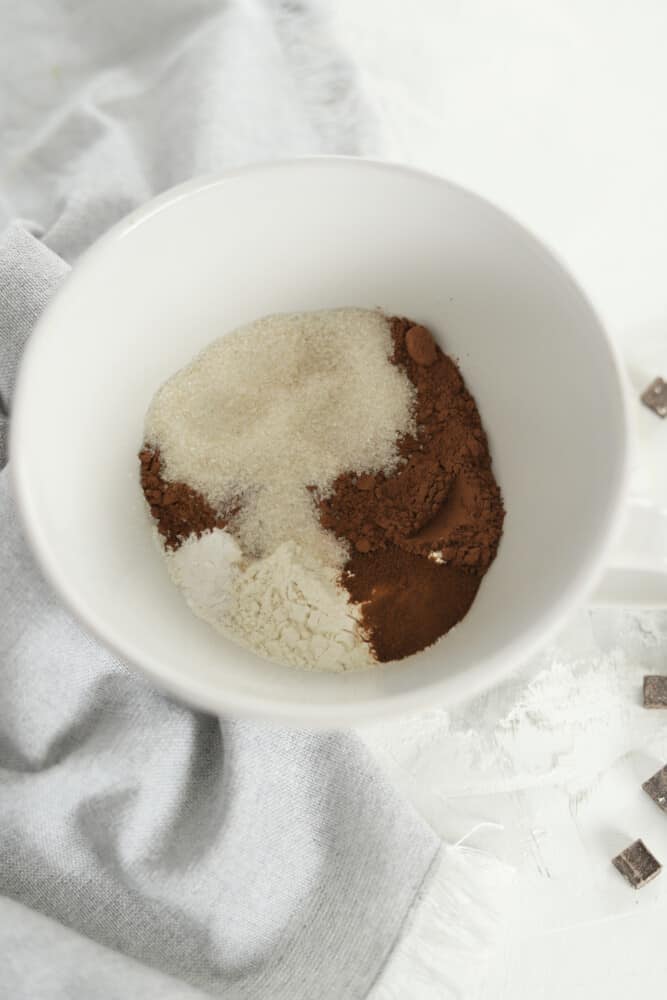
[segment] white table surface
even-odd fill
[[[340,39],[359,63],[384,123],[392,157],[441,173],[480,192],[511,212],[557,251],[588,292],[624,351],[635,388],[667,370],[667,5],[661,0],[511,0],[502,4],[484,0],[336,0],[335,15]],[[647,712],[640,704],[641,677],[647,672],[667,672],[667,612],[580,611],[553,645],[495,689],[471,703],[365,729],[362,735],[415,804],[448,842],[455,842],[481,822],[503,826],[479,828],[469,841],[516,868],[494,954],[480,973],[476,995],[494,1000],[577,1000],[599,995],[611,1000],[664,998],[667,981],[667,872],[638,893],[629,888],[610,865],[610,857],[640,835],[667,866],[667,818],[641,790],[640,783],[667,760],[667,713]],[[667,423],[636,407],[645,456],[634,480],[639,491],[649,488],[667,508]],[[443,947],[442,997],[456,995],[446,983],[447,949]],[[416,987],[410,1000],[437,994],[437,969],[432,991]]]

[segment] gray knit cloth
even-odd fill
[[[281,731],[192,712],[157,693],[81,630],[44,583],[23,540],[4,469],[0,477],[0,996],[20,1000],[141,1000],[203,997],[340,1000],[365,997],[388,957],[418,891],[438,852],[438,840],[378,772],[359,741],[351,735]],[[186,177],[246,160],[305,152],[363,152],[374,131],[350,68],[332,45],[316,4],[246,0],[175,2],[35,0],[28,6],[0,0],[3,45],[1,75],[12,100],[0,105],[0,215],[32,220],[6,229],[0,248],[0,441],[6,437],[16,365],[35,320],[76,257],[111,223],[152,194]]]

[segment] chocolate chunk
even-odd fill
[[[376,479],[374,475],[368,474],[363,474],[358,477],[356,485],[359,490],[366,491],[374,490],[376,483]]]
[[[366,538],[361,538],[356,541],[355,546],[356,550],[361,553],[366,553],[370,551],[371,547],[371,542]]]
[[[641,395],[641,399],[644,404],[662,418],[667,417],[667,382],[661,378],[657,376]]]
[[[644,677],[643,688],[643,700],[644,707],[651,709],[667,709],[667,675],[648,675]]]
[[[427,367],[435,363],[437,356],[437,349],[431,333],[423,326],[418,325],[412,327],[407,331],[405,344],[409,355],[417,364]]]
[[[642,785],[644,790],[663,811],[667,812],[667,764]]]
[[[661,870],[662,866],[646,847],[642,840],[638,839],[613,859],[612,863],[634,889],[640,888],[658,875]]]

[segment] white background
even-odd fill
[[[502,3],[474,0],[336,0],[337,35],[359,64],[387,131],[392,157],[441,173],[491,198],[544,239],[564,260],[588,292],[624,351],[636,388],[667,369],[667,6],[660,0],[517,0]],[[643,673],[667,671],[667,614],[582,610],[558,641],[499,688],[471,704],[366,730],[364,736],[417,806],[450,843],[485,821],[503,825],[478,829],[469,841],[513,865],[517,874],[500,921],[497,948],[460,994],[446,977],[447,947],[442,948],[442,977],[433,969],[431,989],[415,986],[410,1000],[440,995],[522,1000],[662,998],[667,985],[667,872],[639,892],[632,892],[610,865],[610,857],[640,835],[667,865],[667,818],[641,791],[640,783],[667,760],[667,713],[649,713],[639,704]],[[636,489],[648,489],[667,508],[667,424],[636,406],[646,463],[636,476]]]

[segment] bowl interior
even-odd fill
[[[622,390],[608,342],[586,300],[551,255],[507,217],[473,195],[427,175],[362,161],[316,160],[261,167],[176,190],[122,223],[86,255],[40,322],[26,356],[17,391],[12,442],[14,476],[29,535],[49,575],[87,626],[171,691],[205,708],[322,724],[347,723],[398,703],[404,707],[468,690],[518,658],[578,600],[597,568],[619,504],[625,467],[626,440]],[[192,615],[170,582],[151,537],[138,483],[137,458],[146,408],[157,387],[208,342],[244,322],[272,312],[317,309],[346,305],[374,307],[410,316],[432,327],[444,350],[457,357],[484,419],[507,509],[505,532],[499,553],[467,618],[434,647],[404,662],[360,674],[330,675],[295,671],[267,663],[227,641]]]

